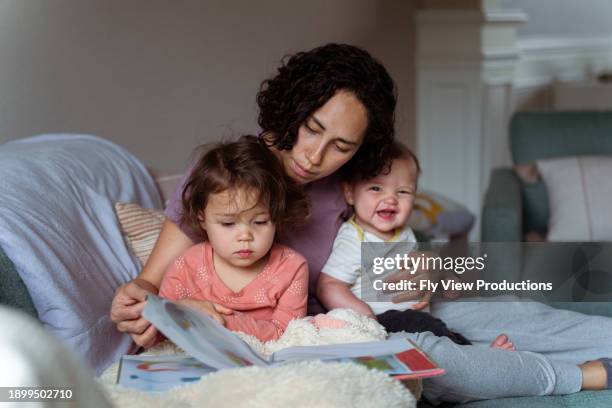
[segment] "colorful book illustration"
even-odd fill
[[[308,359],[316,359],[324,361],[349,361],[364,365],[369,368],[379,370],[399,379],[409,379],[430,377],[444,374],[444,370],[439,367],[409,340],[402,338],[368,342],[312,346],[296,346],[280,350],[267,357],[260,355],[236,335],[212,318],[189,308],[153,295],[148,295],[143,316],[160,330],[168,338],[207,368],[212,370],[250,366],[267,366]],[[125,367],[133,371],[131,364],[142,356],[124,356],[119,381],[123,385],[128,386],[129,375],[134,375],[130,372],[123,373]],[[137,378],[143,380],[154,377],[154,381],[158,381],[152,373],[168,373],[168,371],[148,371],[149,378],[142,375]],[[172,373],[178,376],[183,375],[181,370]],[[175,385],[183,384],[188,381],[180,380]],[[183,378],[190,378],[186,373]]]
[[[218,370],[204,364],[193,357],[172,355],[165,356],[124,355],[120,363],[118,383],[130,388],[137,389],[143,391],[166,391],[177,386],[183,385],[199,381],[204,376]]]

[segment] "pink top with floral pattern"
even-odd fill
[[[219,304],[234,310],[233,315],[224,315],[225,325],[228,329],[253,335],[263,341],[279,339],[291,319],[305,317],[308,294],[308,268],[305,258],[290,248],[279,244],[273,245],[268,261],[260,273],[240,291],[235,292],[225,285],[215,271],[213,260],[213,248],[207,241],[193,246],[186,251],[171,264],[165,274],[159,292],[160,296],[172,300],[191,298]]]

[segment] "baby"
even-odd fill
[[[466,345],[472,344],[463,336],[449,329],[444,322],[425,312],[411,309],[415,302],[392,303],[388,302],[364,302],[361,298],[361,242],[416,242],[416,238],[407,223],[412,210],[416,192],[420,166],[417,158],[409,149],[396,142],[392,147],[387,157],[389,164],[384,172],[371,179],[348,178],[343,184],[345,199],[354,208],[354,216],[342,225],[335,239],[331,255],[324,266],[317,284],[317,296],[327,309],[349,308],[378,320],[388,332],[422,332],[429,331],[438,336],[446,336],[457,344]],[[505,335],[500,335],[492,342],[491,347],[513,350],[513,345]]]

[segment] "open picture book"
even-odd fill
[[[245,342],[211,317],[186,307],[151,294],[147,298],[147,303],[143,312],[143,317],[152,323],[169,339],[189,354],[189,356],[124,356],[121,362],[118,381],[122,385],[149,391],[162,391],[178,385],[197,380],[202,376],[220,369],[253,366],[267,366],[301,360],[313,359],[338,362],[354,362],[385,373],[399,379],[408,379],[429,377],[443,374],[444,370],[439,367],[409,340],[402,338],[379,341],[313,346],[295,346],[280,350],[267,357],[256,352]]]

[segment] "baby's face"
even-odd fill
[[[372,179],[344,186],[345,197],[348,203],[354,206],[356,222],[367,231],[371,232],[384,239],[390,239],[397,228],[404,227],[412,211],[417,185],[417,169],[415,163],[409,159],[400,158],[393,161],[389,174],[382,174]]]

